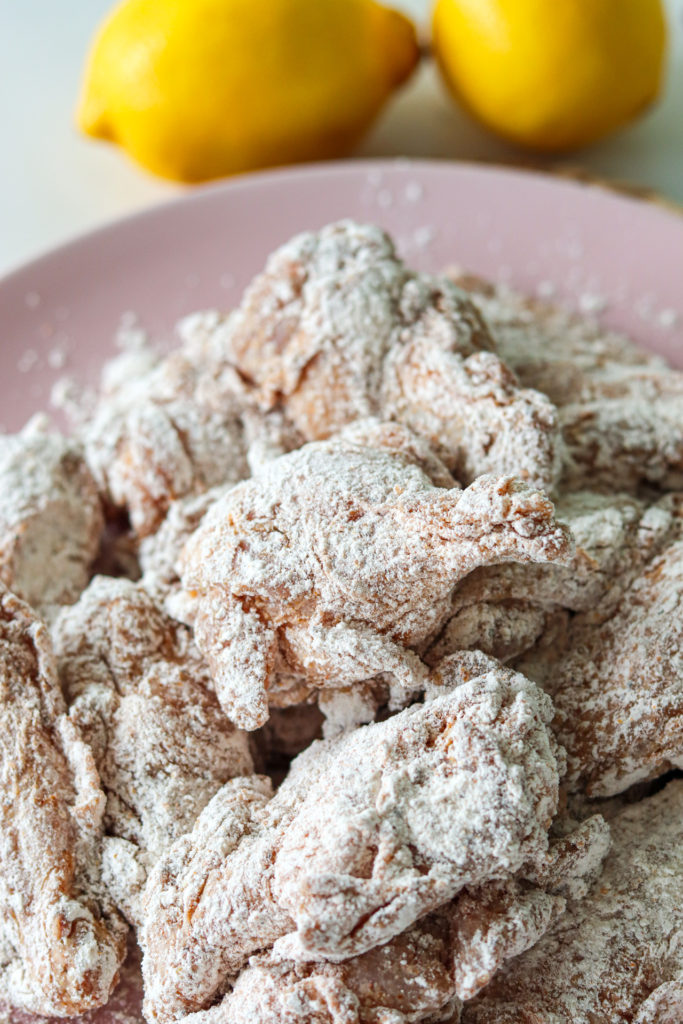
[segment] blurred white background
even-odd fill
[[[153,178],[131,164],[115,148],[81,139],[74,128],[73,113],[84,59],[93,31],[114,0],[69,0],[61,5],[51,0],[0,0],[0,274],[42,251],[84,230],[182,192],[183,188]],[[649,187],[683,203],[683,0],[666,0],[671,20],[671,46],[666,93],[661,103],[641,121],[613,138],[563,161],[601,176]],[[363,156],[428,156],[524,163],[521,154],[494,139],[463,115],[446,95],[432,66],[424,66],[386,111],[356,155]],[[408,12],[426,28],[429,0],[395,0],[395,4]]]

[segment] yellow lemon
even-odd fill
[[[404,16],[371,0],[125,0],[108,16],[92,46],[77,116],[80,127],[89,135],[117,142],[139,163],[161,176],[191,182],[276,164],[343,155],[355,144],[395,88],[410,75],[419,57],[414,27]]]
[[[475,117],[496,132],[518,144],[545,151],[562,151],[588,144],[625,124],[654,100],[660,89],[666,43],[666,24],[660,0],[437,0],[433,14],[433,38],[436,55],[448,85]]]

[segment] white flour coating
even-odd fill
[[[435,486],[450,489],[459,489],[459,484],[428,442],[404,424],[396,421],[382,421],[373,417],[355,421],[341,430],[338,435],[339,439],[354,444],[389,451],[401,456],[422,470]]]
[[[315,743],[296,759],[275,797],[255,779],[229,782],[205,809],[192,833],[177,842],[152,873],[145,895],[146,926],[143,935],[146,1012],[151,1021],[166,1021],[209,1005],[252,953],[275,942],[274,953],[287,959],[340,961],[386,942],[467,887],[510,877],[527,864],[542,864],[548,849],[548,829],[557,807],[561,760],[548,724],[553,711],[549,699],[522,677],[505,670],[490,670],[423,705],[417,705],[380,724],[364,726],[338,740]],[[455,680],[461,680],[456,661],[452,667]]]
[[[385,945],[339,964],[279,962],[266,955],[252,958],[251,965],[241,973],[232,992],[213,1008],[186,1016],[183,1024],[242,1024],[246,1021],[262,1024],[287,1024],[291,1021],[321,1024],[364,1024],[368,1021],[388,1021],[392,1024],[411,1024],[419,1021],[439,1019],[458,1004],[453,997],[453,985],[448,963],[449,945],[448,927],[435,914]]]
[[[45,606],[73,602],[87,582],[90,566],[96,556],[103,525],[100,501],[95,484],[87,468],[79,445],[43,428],[42,423],[33,421],[17,435],[0,435],[0,580],[32,605]]]
[[[161,606],[170,601],[169,610],[174,615],[174,603],[177,599],[180,582],[176,567],[179,556],[188,539],[198,527],[209,508],[222,495],[225,488],[217,486],[199,495],[174,501],[170,504],[165,518],[157,531],[143,538],[139,543],[138,557],[142,575],[142,585]],[[180,610],[175,617],[183,619]]]
[[[317,705],[324,716],[323,737],[327,739],[334,738],[359,726],[374,721],[380,709],[389,705],[396,696],[387,676],[380,676],[366,683],[356,682],[346,687],[322,689],[316,693]]]
[[[142,980],[140,966],[140,952],[136,946],[131,945],[128,955],[119,972],[119,980],[106,1006],[85,1012],[77,1017],[78,1024],[145,1024],[142,1012]],[[30,1013],[0,1004],[0,1024],[59,1024],[64,1018],[48,1017]]]
[[[437,488],[416,464],[412,453],[371,448],[339,439],[309,444],[264,466],[254,477],[230,490],[213,505],[186,546],[179,562],[183,591],[199,648],[207,657],[221,705],[236,724],[252,730],[267,721],[269,702],[282,705],[297,703],[315,689],[344,688],[386,673],[395,685],[395,704],[403,703],[420,688],[427,670],[413,649],[435,634],[448,616],[454,587],[477,567],[509,561],[567,562],[573,553],[569,534],[555,521],[553,505],[545,495],[512,478],[481,477],[465,490]]]
[[[496,284],[455,270],[446,272],[459,286],[464,288],[484,319],[503,360],[513,369],[525,386],[543,391],[558,407],[596,395],[590,389],[614,372],[670,372],[666,363],[659,357],[638,347],[626,337],[604,329],[595,318],[576,314],[528,297],[503,284]]]
[[[136,533],[142,540],[158,528],[172,502],[196,496],[214,487],[231,484],[250,475],[248,455],[253,464],[296,447],[302,440],[278,412],[265,416],[247,403],[247,388],[223,351],[220,326],[225,322],[216,312],[206,312],[187,317],[177,325],[182,345],[162,359],[145,347],[125,352],[104,367],[99,399],[80,425],[90,466],[109,504],[127,510]]]
[[[71,722],[75,722],[92,750],[106,796],[104,815],[106,874],[116,899],[134,923],[138,923],[137,899],[149,868],[177,837],[189,830],[208,801],[228,779],[254,771],[246,735],[237,731],[224,716],[209,686],[208,672],[187,631],[160,611],[142,588],[127,580],[96,577],[75,605],[63,612],[53,626],[59,671]]]
[[[88,462],[110,504],[128,509],[133,527],[141,537],[157,529],[172,500],[199,493],[216,485],[234,482],[248,475],[243,425],[240,418],[243,388],[236,373],[215,375],[201,362],[202,346],[198,343],[177,350],[150,368],[142,377],[109,370],[103,381],[101,397],[94,415],[83,431]],[[131,355],[126,353],[122,358],[127,372]]]
[[[536,1022],[564,1024],[611,1024],[678,1024],[683,1003],[683,781],[673,781],[662,792],[623,811],[611,823],[613,845],[601,877],[587,898],[570,904],[565,914],[535,947],[505,967],[475,1001],[464,1009],[461,1024],[515,1024]]]
[[[0,805],[0,1002],[40,1014],[63,1016],[76,1014],[106,1004],[125,955],[127,926],[113,910],[100,879],[101,836],[104,800],[92,754],[66,715],[48,629],[34,613],[0,584],[0,782],[3,799]]]
[[[650,559],[659,553],[678,528],[677,499],[668,496],[653,502],[638,499],[616,491],[606,496],[588,491],[576,491],[563,494],[556,503],[557,514],[568,526],[576,543],[576,556],[569,567],[550,567],[539,573],[539,578],[556,579],[561,595],[557,603],[573,611],[590,612],[593,620],[597,621],[608,616],[621,598],[624,591]]]
[[[293,1020],[326,1024],[365,1024],[369,1021],[387,1021],[398,1024],[444,1019],[486,986],[503,964],[533,946],[565,910],[567,894],[583,897],[599,872],[609,845],[609,830],[598,815],[553,844],[546,855],[542,881],[537,877],[536,884],[515,880],[491,883],[464,891],[451,901],[385,944],[341,962],[280,959],[274,952],[253,956],[238,977],[231,992],[212,1008],[184,1018],[185,1024],[241,1024],[244,1020],[261,1024],[289,1024]]]
[[[444,657],[459,650],[480,650],[506,663],[528,651],[546,631],[555,612],[524,598],[505,598],[481,601],[475,587],[473,594],[469,587],[467,593],[456,597],[456,604],[461,605],[448,620],[435,642],[424,655],[427,663],[435,665]]]
[[[482,473],[514,474],[536,486],[552,486],[559,468],[558,431],[555,407],[540,392],[521,388],[514,374],[499,359],[488,331],[464,292],[447,279],[412,272],[397,258],[392,241],[378,228],[343,220],[318,232],[298,235],[270,256],[263,273],[252,281],[237,312],[217,328],[217,343],[226,350],[244,378],[253,385],[253,396],[263,410],[280,408],[307,441],[324,439],[356,419],[372,416],[403,421],[428,440],[459,480],[469,482]]]
[[[569,565],[542,565],[513,563],[475,570],[454,594],[451,617],[425,658],[432,664],[455,650],[478,648],[504,661],[518,657],[531,648],[542,635],[546,634],[563,610],[587,613],[587,621],[600,622],[612,614],[624,593],[649,560],[659,553],[677,530],[677,500],[671,495],[650,504],[625,494],[604,495],[586,491],[564,493],[556,502],[556,516],[568,526],[576,543],[576,551]]]
[[[444,1019],[461,1006],[458,993],[477,991],[487,977],[512,956],[519,954],[540,937],[563,910],[563,899],[509,882],[464,894],[439,911],[434,912],[386,944],[340,963],[280,961],[275,955],[255,956],[240,974],[231,993],[213,1008],[187,1016],[184,1024],[242,1024],[245,1020],[262,1024],[288,1024],[292,1019],[320,1024],[363,1024],[368,1021],[385,1021],[398,1024]]]
[[[568,455],[565,476],[567,484],[573,486],[601,486],[606,489],[615,487],[635,490],[642,481],[666,489],[683,489],[683,376],[667,368],[660,381],[629,381],[629,395],[611,399],[607,396],[559,409],[559,418]],[[672,386],[672,394],[665,394],[669,382]]]
[[[683,376],[658,357],[639,349],[628,339],[602,329],[594,319],[579,316],[530,300],[506,288],[456,275],[456,280],[470,290],[472,299],[487,323],[503,360],[518,374],[523,384],[544,392],[558,407],[558,419],[565,446],[564,482],[567,486],[633,490],[643,481],[670,489],[683,488]]]
[[[462,1000],[470,999],[483,989],[506,962],[535,944],[564,911],[566,903],[562,897],[513,882],[496,884],[466,893],[455,902],[452,908],[450,960],[452,964],[454,990]]]
[[[344,428],[338,436],[345,441],[395,453],[421,469],[437,487],[457,489],[458,485],[446,467],[426,441],[403,424],[395,421],[381,421],[371,418],[357,421]],[[356,682],[348,686],[321,690],[317,696],[317,703],[324,716],[323,732],[327,739],[375,719],[378,708],[390,700],[390,687],[385,679],[379,678],[367,683]],[[189,613],[180,594],[174,594],[166,600],[168,608],[182,619]],[[285,713],[288,709],[271,708],[266,730],[274,715]],[[296,752],[304,748],[302,743]]]
[[[600,876],[603,864],[611,846],[611,835],[608,822],[602,813],[602,807],[597,808],[592,804],[583,808],[580,818],[570,815],[566,808],[559,814],[553,823],[549,848],[547,854],[541,861],[529,866],[521,873],[522,877],[538,886],[569,899],[581,900]],[[563,789],[562,799],[563,805],[565,794]]]
[[[678,540],[665,549],[631,585],[613,615],[598,626],[585,616],[577,616],[568,629],[564,645],[541,657],[539,674],[531,657],[525,667],[552,692],[556,708],[556,730],[569,755],[568,783],[585,789],[591,796],[608,796],[622,791],[642,779],[656,778],[673,767],[683,767],[683,541]]]

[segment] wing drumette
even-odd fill
[[[507,881],[467,891],[387,943],[343,962],[283,961],[268,953],[251,958],[249,966],[241,972],[231,992],[217,1006],[184,1017],[184,1024],[242,1024],[243,1020],[261,1024],[408,1024],[446,1019],[488,984],[505,963],[532,947],[562,914],[567,903],[562,896],[520,881]],[[592,819],[578,833],[589,850],[592,870],[599,867],[605,852],[609,834],[600,819]]]
[[[29,424],[20,434],[0,436],[0,581],[35,607],[74,602],[87,582],[91,565],[97,553],[103,526],[103,518],[97,488],[78,445],[57,434],[47,432],[35,424]]]
[[[139,353],[126,353],[108,367],[96,411],[83,429],[89,465],[109,505],[127,510],[138,538],[147,536],[159,527],[172,500],[201,494],[214,486],[231,483],[248,476],[245,433],[241,415],[244,404],[244,387],[233,369],[217,360],[207,335],[207,325],[215,326],[217,317],[206,313],[203,317],[192,317],[180,326],[184,344],[163,359],[146,354],[141,367]]]
[[[656,795],[630,807],[611,821],[612,849],[602,874],[591,893],[581,901],[571,902],[565,914],[535,947],[507,965],[476,1000],[464,1009],[462,1024],[515,1024],[548,1021],[576,1024],[620,1024],[627,1020],[642,1024],[678,1024],[683,1001],[683,782],[675,781]]]
[[[315,743],[294,761],[288,777],[272,799],[268,783],[257,778],[230,781],[206,807],[192,833],[177,841],[153,872],[145,894],[144,967],[147,988],[146,1011],[151,1020],[169,1020],[210,1005],[253,953],[274,944],[277,956],[297,960],[343,961],[387,942],[464,889],[525,872],[547,870],[548,829],[556,810],[562,761],[547,724],[552,712],[549,700],[524,678],[507,670],[461,673],[456,659],[452,667],[454,688],[425,705],[415,706],[382,723],[362,727],[336,741]],[[446,686],[443,673],[436,689]]]
[[[588,487],[605,490],[636,490],[643,482],[669,489],[683,488],[683,374],[672,369],[662,358],[639,348],[626,338],[603,329],[595,319],[568,313],[544,303],[532,301],[512,291],[474,279],[455,275],[455,280],[467,288],[490,329],[500,355],[517,374],[524,385],[544,392],[558,406],[558,419],[564,442],[564,483],[575,488]]]
[[[657,777],[673,767],[683,767],[683,541],[676,541],[652,562],[625,593],[615,613],[602,624],[595,625],[589,616],[577,616],[567,631],[565,643],[554,651],[541,652],[536,662],[532,653],[525,663],[525,669],[541,679],[544,686],[552,692],[556,708],[556,732],[567,749],[569,760],[568,782],[594,796],[610,796],[641,780]]]
[[[106,796],[104,846],[107,881],[120,906],[134,923],[138,923],[138,897],[148,870],[175,839],[191,828],[202,809],[228,779],[254,770],[245,733],[238,732],[224,716],[211,689],[206,665],[191,641],[189,631],[164,614],[142,587],[123,579],[95,577],[76,605],[63,611],[54,626],[59,671],[68,706],[69,719],[76,724],[91,747]]]
[[[421,688],[427,669],[414,651],[427,644],[448,618],[455,588],[475,568],[507,562],[564,562],[572,556],[569,534],[554,520],[552,504],[545,495],[512,478],[482,477],[464,491],[436,487],[408,454],[334,439],[309,445],[264,465],[252,479],[237,485],[212,506],[181,555],[182,597],[200,649],[207,657],[223,709],[240,727],[254,729],[268,720],[268,704],[296,704],[316,689],[345,687],[381,676],[392,680],[396,704]]]
[[[471,648],[483,650],[504,661],[519,657],[552,628],[561,629],[568,619],[566,611],[586,613],[586,620],[597,624],[612,615],[624,593],[650,560],[660,552],[678,529],[678,499],[670,494],[652,505],[625,494],[604,495],[580,490],[561,496],[556,503],[556,515],[568,526],[576,542],[576,551],[569,565],[509,563],[475,570],[454,594],[452,615],[426,657],[431,664],[455,650]]]
[[[557,423],[554,405],[541,393],[523,388],[498,356],[486,326],[464,292],[447,279],[412,272],[398,259],[390,239],[378,228],[345,221],[296,237],[271,255],[264,270],[247,289],[240,308],[217,330],[216,341],[253,388],[252,396],[264,410],[281,409],[307,441],[324,439],[354,420],[370,416],[401,420],[427,439],[460,481],[469,482],[482,473],[513,473],[535,486],[552,486],[559,468]]]
[[[107,1003],[125,955],[127,926],[113,909],[101,883],[101,827],[105,800],[90,750],[66,715],[48,630],[27,606],[2,587],[0,593],[0,766],[3,798],[0,817],[0,1002],[45,1015],[72,1016]]]

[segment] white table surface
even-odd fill
[[[183,188],[155,178],[129,163],[116,148],[84,139],[74,130],[73,113],[83,62],[92,33],[113,0],[0,0],[0,274],[78,233],[183,192]],[[671,24],[671,44],[666,91],[659,105],[640,122],[601,144],[563,161],[601,176],[650,187],[683,203],[683,0],[666,0]],[[462,114],[445,94],[432,65],[425,65],[388,108],[358,151],[359,156],[427,156],[517,162],[525,158],[483,131]],[[429,5],[428,0],[395,0],[397,4],[425,23]]]

